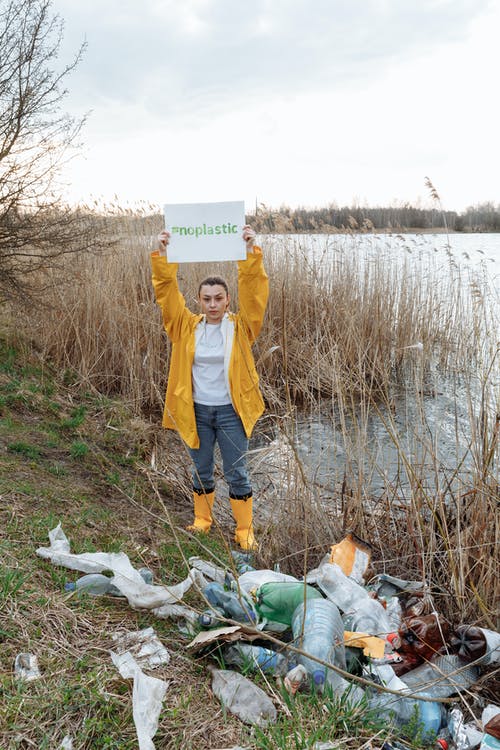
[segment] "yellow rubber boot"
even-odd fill
[[[199,493],[197,491],[193,491],[194,509],[194,520],[192,524],[187,527],[187,531],[208,533],[211,527],[213,521],[212,514],[212,510],[214,502],[214,492],[197,494]]]
[[[230,502],[232,510],[236,523],[235,540],[243,550],[251,550],[256,548],[257,544],[254,535],[252,520],[253,514],[253,500],[251,496],[245,500],[230,498]]]

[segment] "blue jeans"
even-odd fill
[[[219,406],[209,406],[194,403],[196,423],[200,444],[198,449],[188,449],[194,464],[192,475],[194,491],[211,492],[215,488],[214,473],[214,457],[215,441],[219,446],[222,458],[224,477],[229,487],[230,498],[244,499],[252,494],[252,490],[246,466],[246,454],[248,450],[248,441],[241,420],[231,404]]]

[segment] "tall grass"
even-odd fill
[[[498,450],[499,373],[497,340],[498,322],[487,283],[481,272],[469,276],[457,263],[450,248],[447,256],[429,253],[403,236],[391,238],[400,246],[396,256],[380,243],[366,251],[355,234],[324,237],[277,236],[261,238],[271,290],[265,323],[254,351],[268,408],[264,425],[272,427],[249,458],[264,501],[259,511],[262,565],[280,562],[282,569],[299,574],[312,566],[349,527],[374,543],[377,569],[432,581],[435,606],[450,617],[498,627],[494,604],[498,599]],[[100,256],[84,256],[68,264],[47,304],[34,315],[32,310],[16,311],[18,330],[28,331],[44,356],[93,390],[120,396],[137,415],[159,424],[168,368],[169,347],[151,288],[149,254],[163,220],[146,206],[142,211],[116,212],[111,219],[118,243]],[[195,310],[198,281],[210,270],[225,276],[236,299],[236,263],[182,265],[178,279],[189,305]],[[300,422],[305,416],[318,426],[330,419],[341,444],[326,444],[320,454],[306,462],[301,446]],[[457,385],[452,395],[454,412],[441,424],[429,424],[429,412],[444,381]],[[389,473],[373,439],[374,418],[397,457],[398,471]],[[455,464],[451,466],[440,455],[439,429],[456,434]],[[410,401],[414,429],[410,445],[401,430],[401,413]],[[463,435],[463,412],[468,418],[467,434]],[[373,492],[374,477],[382,491]]]

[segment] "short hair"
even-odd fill
[[[227,295],[229,294],[228,286],[226,282],[222,277],[215,276],[211,276],[204,279],[199,285],[198,292],[198,296],[200,296],[202,286],[206,285],[211,286],[218,285],[222,286],[225,290]]]

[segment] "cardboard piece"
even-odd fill
[[[250,641],[265,638],[265,633],[259,633],[257,634],[253,631],[246,630],[243,626],[228,626],[200,632],[186,647],[196,652],[217,641],[232,642],[240,640]]]
[[[245,222],[244,201],[189,204],[164,204],[165,225],[171,236],[167,252],[169,262],[207,262],[246,259],[246,245],[242,238],[242,233]]]

